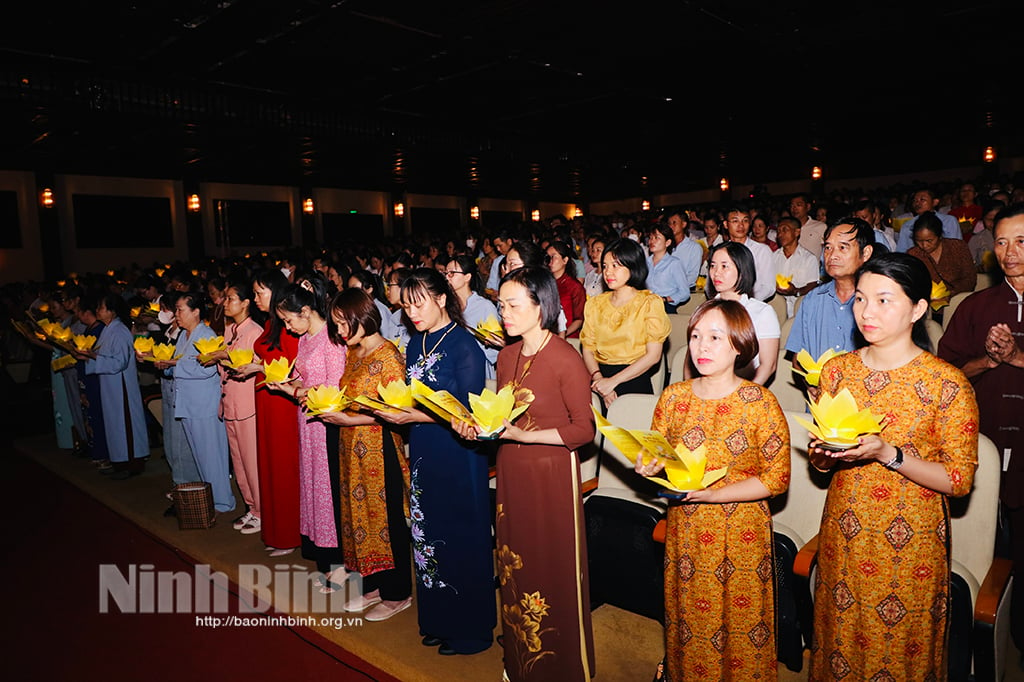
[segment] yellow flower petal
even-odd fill
[[[228,351],[229,359],[229,366],[236,368],[252,363],[254,355],[253,349],[237,349]]]
[[[152,346],[151,351],[155,360],[162,361],[168,361],[174,359],[175,345],[162,343]]]
[[[91,350],[96,342],[96,337],[92,335],[74,335],[73,340],[76,348],[83,351]]]
[[[808,385],[818,387],[820,380],[820,374],[823,367],[829,360],[846,352],[844,351],[837,352],[830,348],[824,351],[820,357],[816,360],[812,358],[806,349],[802,349],[797,355],[795,359],[799,367],[794,367],[794,371],[804,376]]]
[[[806,427],[818,438],[832,444],[855,445],[859,436],[871,433],[879,433],[882,429],[879,419],[867,409],[861,410],[849,390],[845,388],[833,397],[824,392],[818,401],[809,403],[815,424],[811,425],[804,420],[798,417],[798,421]]]
[[[490,435],[502,430],[504,420],[509,419],[516,407],[514,393],[511,384],[507,384],[496,393],[486,388],[480,395],[469,394],[470,408],[474,419],[480,427],[483,435]]]
[[[280,383],[286,381],[291,373],[293,364],[288,362],[287,358],[281,357],[269,363],[264,360],[263,369],[267,383]]]
[[[342,411],[351,401],[345,396],[345,392],[337,387],[328,385],[322,385],[310,389],[306,394],[306,409],[312,414],[319,414]]]
[[[781,274],[776,274],[776,282],[779,288],[785,288],[789,286],[792,282],[792,278]]]
[[[198,339],[193,343],[194,347],[198,350],[201,355],[209,355],[218,351],[225,349],[225,341],[223,336],[216,336],[218,337]]]
[[[412,393],[411,386],[400,380],[396,379],[385,386],[378,383],[378,393],[382,401],[393,407],[404,408],[410,408],[414,406],[415,402]]]
[[[145,354],[152,353],[154,346],[154,339],[147,337],[136,337],[133,344],[136,351],[141,354]]]

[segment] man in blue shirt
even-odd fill
[[[957,219],[951,215],[937,213],[936,208],[939,201],[931,189],[925,188],[915,192],[912,202],[913,218],[904,222],[897,237],[896,251],[906,253],[913,245],[913,228],[918,216],[927,211],[935,211],[943,225],[943,237],[959,239],[963,239],[963,235]]]
[[[835,351],[854,351],[855,321],[852,308],[855,286],[854,276],[858,268],[873,255],[875,239],[873,228],[865,221],[858,218],[844,217],[832,224],[825,232],[823,253],[825,272],[832,280],[811,290],[797,311],[786,344],[787,355],[794,355],[805,348],[815,360],[829,347]]]
[[[682,264],[688,290],[694,291],[703,258],[703,250],[700,244],[693,240],[688,238],[686,231],[688,221],[686,215],[679,210],[669,215],[668,224],[674,234],[672,255],[679,260]]]

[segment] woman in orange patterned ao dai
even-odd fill
[[[652,424],[673,446],[681,442],[691,450],[705,445],[708,471],[729,467],[726,476],[707,489],[694,491],[669,508],[667,520],[665,584],[666,680],[777,680],[775,625],[776,621],[772,524],[766,498],[785,492],[790,479],[789,434],[786,418],[773,395],[766,388],[737,377],[735,368],[747,366],[759,349],[756,334],[748,313],[739,302],[719,299],[706,302],[695,311],[689,325],[689,353],[701,377],[669,386],[659,398]],[[646,477],[660,472],[665,464],[655,460],[647,464],[638,459],[635,470]]]
[[[809,449],[815,467],[835,470],[827,496],[820,533],[810,680],[944,680],[947,676],[947,618],[949,607],[950,533],[947,497],[968,494],[977,464],[978,412],[973,389],[961,371],[930,354],[924,322],[929,306],[931,283],[926,267],[912,256],[894,252],[869,260],[859,271],[853,307],[857,325],[867,345],[827,362],[821,376],[821,389],[831,395],[848,388],[860,406],[881,417],[882,434],[861,436],[859,445],[843,452],[828,452],[813,439]]]
[[[385,620],[408,608],[412,602],[410,533],[405,521],[408,510],[409,470],[401,437],[389,426],[372,415],[354,411],[321,414],[322,421],[340,426],[340,501],[341,533],[346,569],[360,573],[364,594],[347,601],[345,611],[356,612],[368,609],[365,618],[370,621]],[[381,315],[374,301],[363,289],[349,288],[336,295],[331,304],[330,313],[337,329],[337,342],[345,343],[350,350],[340,385],[350,399],[362,395],[376,397],[378,386],[404,380],[405,364],[398,349],[380,333]]]

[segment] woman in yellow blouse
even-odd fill
[[[661,298],[646,288],[648,270],[645,255],[638,243],[628,239],[618,239],[607,245],[602,256],[602,274],[609,290],[587,301],[584,314],[584,323],[580,336],[582,354],[592,382],[592,390],[601,396],[606,407],[620,395],[630,393],[653,394],[652,378],[662,357],[663,343],[669,334],[671,326]]]

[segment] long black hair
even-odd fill
[[[449,265],[455,264],[462,273],[470,275],[469,287],[471,291],[479,295],[483,296],[483,285],[473,256],[468,254],[458,254],[449,261]]]
[[[270,321],[270,328],[267,337],[268,348],[272,350],[281,350],[281,334],[285,329],[283,322],[275,313],[282,299],[285,290],[288,285],[287,279],[279,269],[268,269],[257,272],[252,279],[253,285],[257,284],[271,291],[271,299],[267,314]]]
[[[862,276],[869,273],[883,276],[895,281],[914,305],[922,300],[930,302],[932,283],[928,269],[920,259],[905,253],[891,252],[872,257],[858,269],[855,277],[858,284]],[[933,352],[927,331],[927,321],[928,317],[927,311],[912,326],[912,341],[920,348],[929,352]],[[856,347],[860,348],[869,344],[856,327],[854,338]]]
[[[739,294],[745,294],[749,297],[753,296],[753,291],[756,280],[756,269],[752,254],[746,246],[737,242],[726,241],[717,245],[710,250],[708,257],[709,268],[712,257],[720,250],[724,250],[733,262],[737,272],[737,280],[734,291]],[[710,277],[706,281],[707,298],[713,298],[719,293]]]
[[[235,276],[229,278],[226,283],[223,290],[226,297],[228,289],[235,289],[238,296],[241,301],[249,301],[249,316],[255,322],[261,326],[265,323],[266,317],[262,311],[260,311],[255,302],[252,287],[248,280],[242,277]]]

